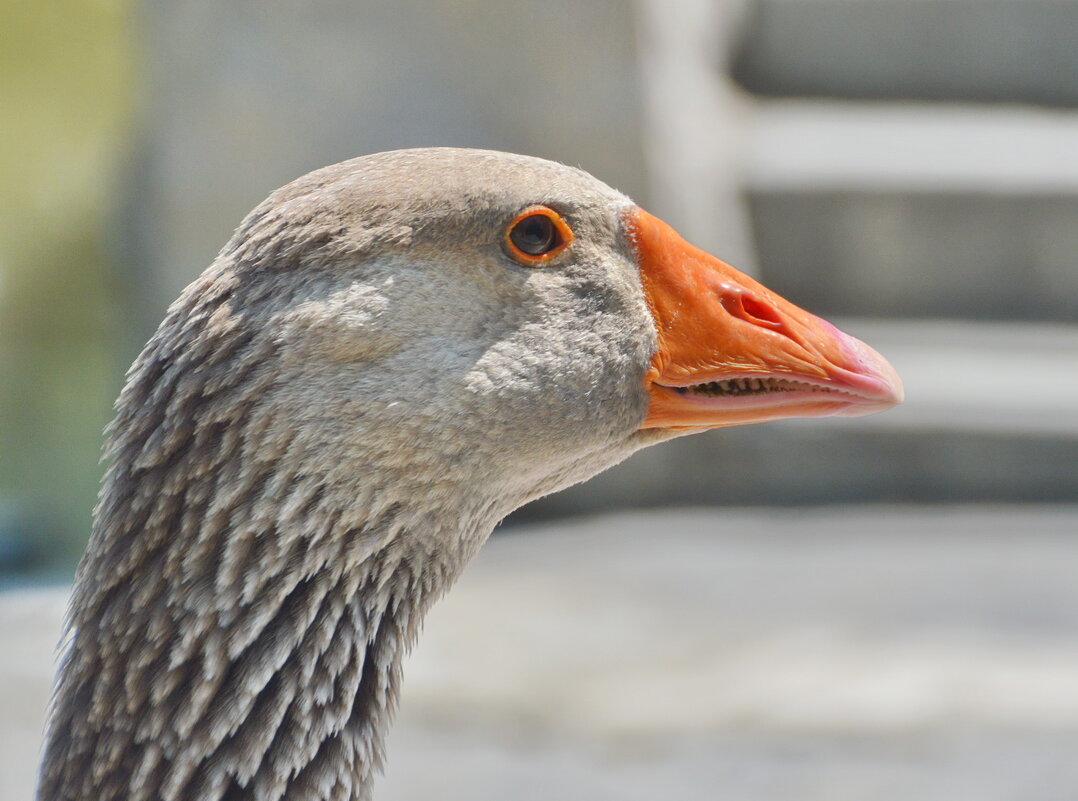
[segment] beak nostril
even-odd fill
[[[741,302],[742,307],[748,318],[759,324],[774,326],[781,326],[783,321],[777,310],[768,304],[751,296],[746,295],[742,297]]]
[[[753,296],[743,292],[724,294],[721,301],[724,308],[735,317],[758,326],[773,329],[780,329],[784,327],[784,320],[778,311],[771,305]]]

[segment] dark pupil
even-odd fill
[[[557,245],[557,231],[552,221],[546,215],[536,214],[522,220],[512,229],[511,238],[515,246],[525,253],[532,255],[540,255],[549,251]]]

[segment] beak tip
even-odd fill
[[[903,383],[899,375],[890,364],[885,362],[890,371],[892,380],[890,386],[892,393],[890,400],[892,405],[897,405],[902,403],[905,399],[905,392]]]
[[[897,371],[889,361],[874,349],[860,340],[838,330],[845,354],[850,362],[849,367],[850,371],[860,376],[866,385],[870,385],[874,402],[857,413],[864,414],[885,410],[903,402],[905,397],[904,385]]]

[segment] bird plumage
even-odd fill
[[[644,446],[683,433],[673,428],[641,428],[650,404],[644,380],[659,340],[624,219],[632,201],[579,170],[525,157],[470,150],[426,149],[368,156],[316,171],[275,192],[245,219],[211,266],[177,300],[130,370],[108,435],[107,468],[89,547],[78,570],[41,768],[39,800],[366,799],[383,758],[383,736],[395,708],[402,661],[430,604],[448,588],[502,517],[529,500],[584,479]],[[534,203],[562,215],[576,235],[566,255],[539,269],[512,261],[502,246],[505,223]]]

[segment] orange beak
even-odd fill
[[[902,401],[902,383],[893,367],[872,348],[782,298],[734,268],[685,241],[672,227],[638,207],[631,207],[625,214],[627,234],[636,247],[643,285],[658,334],[658,347],[645,377],[650,403],[642,428],[697,429],[736,425],[789,417],[852,416],[881,411]]]

